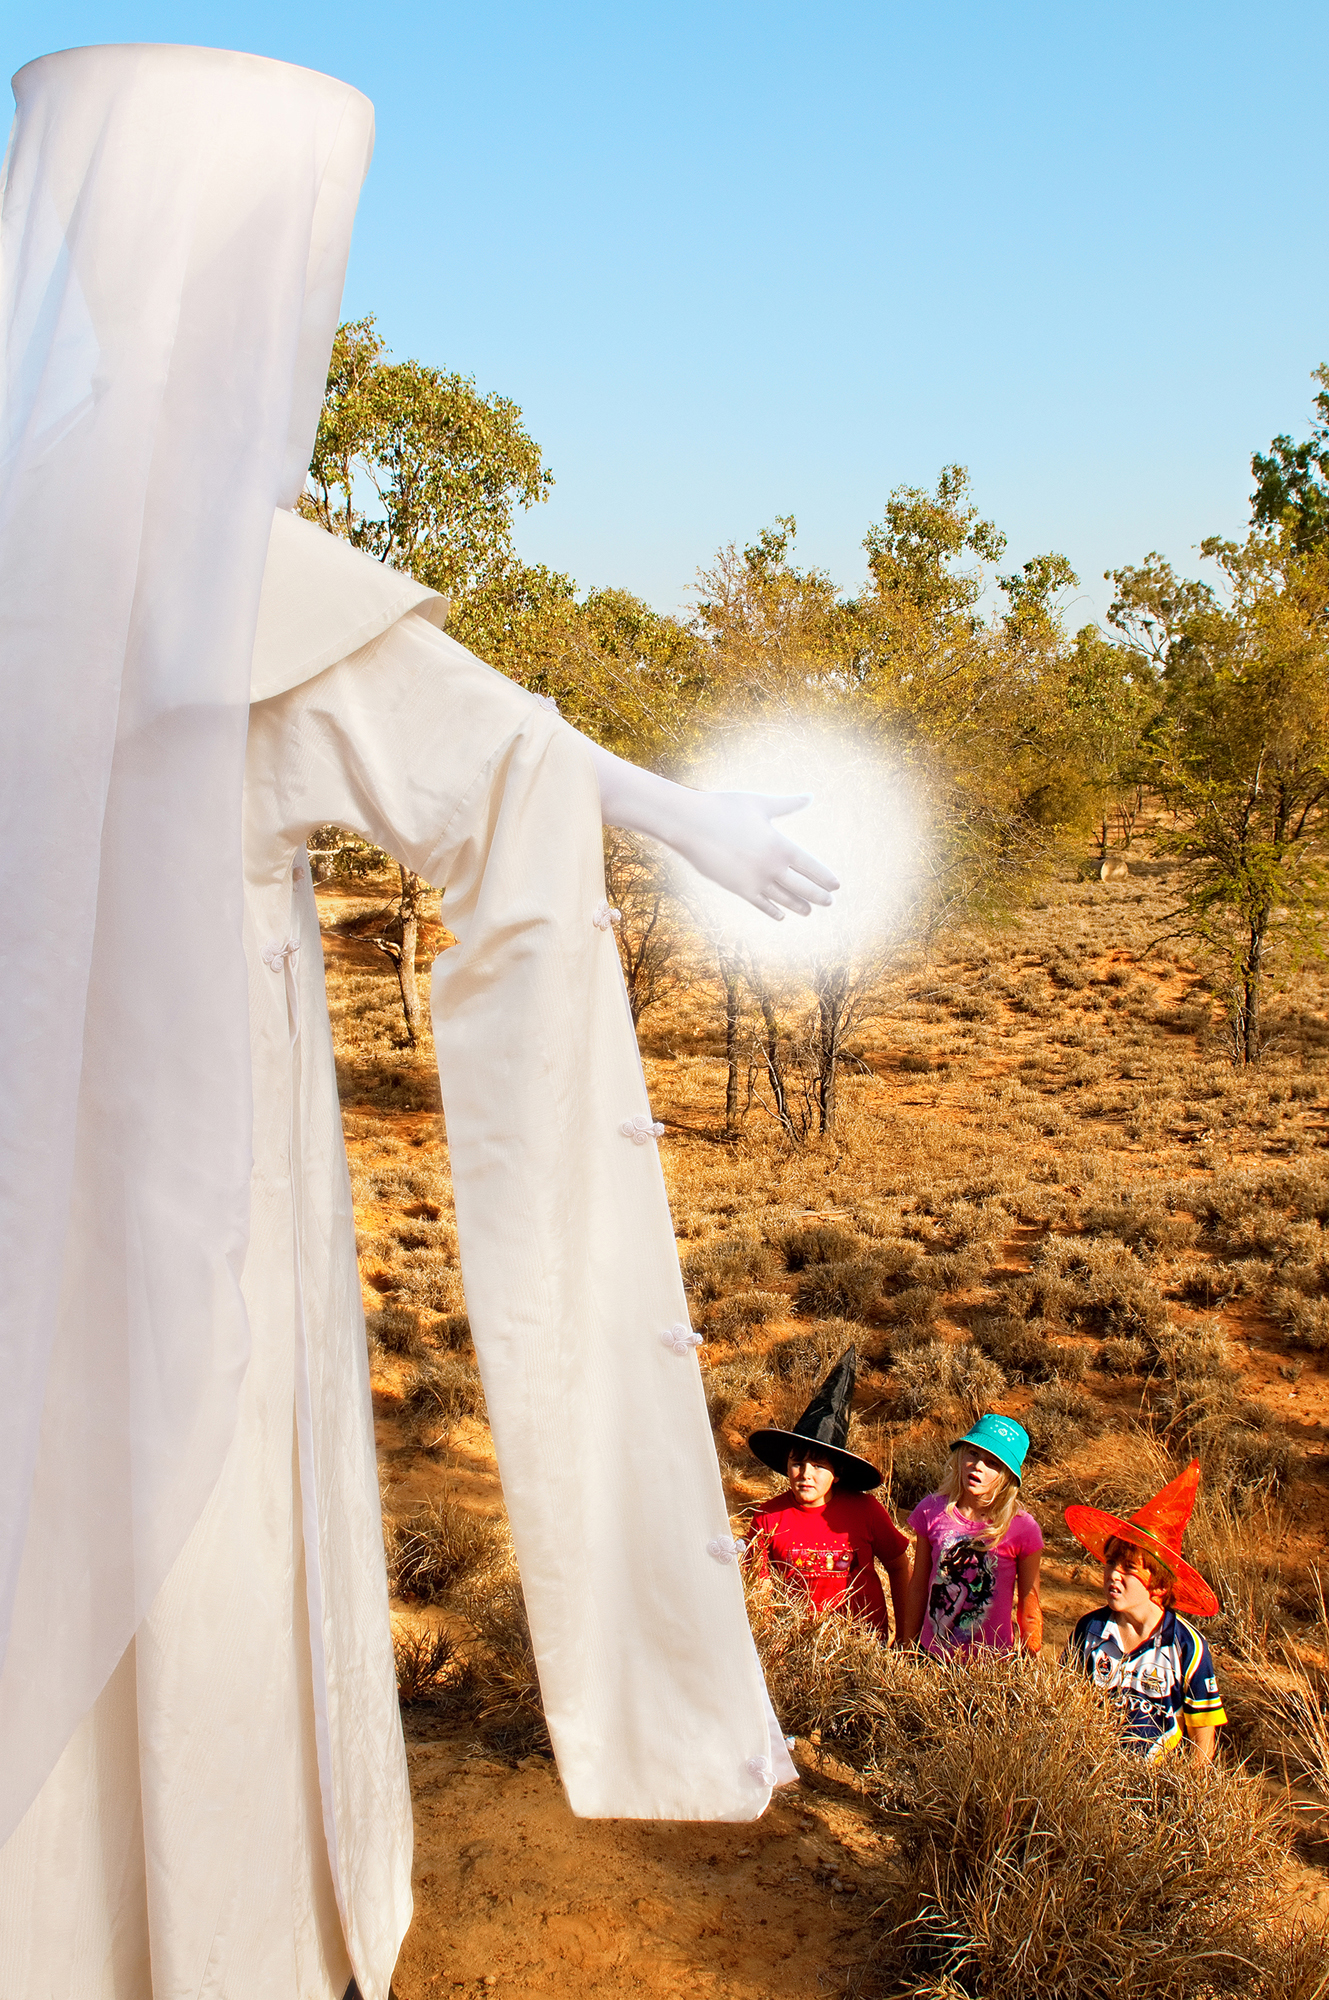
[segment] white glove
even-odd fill
[[[773,820],[799,810],[809,802],[809,795],[773,796],[742,792],[696,792],[630,765],[586,739],[600,787],[604,823],[654,836],[672,848],[708,879],[734,893],[777,921],[788,911],[807,916],[814,904],[828,906],[839,883],[833,873],[771,824]]]

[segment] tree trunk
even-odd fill
[[[819,997],[818,1098],[820,1132],[824,1135],[834,1128],[836,1108],[836,1092],[838,1056],[839,1022],[835,996],[830,990],[823,990]]]
[[[427,886],[419,877],[401,865],[400,870],[401,895],[400,912],[401,940],[396,965],[407,1033],[412,1048],[419,1044],[420,1006],[415,967],[420,904]]]
[[[783,1074],[779,1058],[779,1025],[773,1001],[763,981],[755,977],[751,982],[758,1000],[765,1030],[763,1050],[767,1072],[773,1096],[776,1115],[783,1128],[793,1137],[799,1137],[788,1108]]]
[[[820,1133],[825,1134],[834,1130],[837,1104],[838,1066],[849,1012],[852,983],[848,967],[840,964],[821,968],[815,982],[818,1002],[817,1095]]]
[[[719,964],[725,995],[726,1027],[726,1060],[725,1133],[730,1136],[738,1130],[738,1049],[740,1014],[740,982],[738,970],[722,949],[718,954]]]
[[[1242,1013],[1240,1046],[1242,1063],[1247,1064],[1259,1062],[1261,1053],[1262,966],[1264,941],[1270,912],[1261,910],[1251,920],[1246,952],[1241,970],[1241,995]]]

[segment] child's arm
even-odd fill
[[[1212,1763],[1215,1755],[1217,1730],[1215,1725],[1205,1725],[1193,1724],[1187,1721],[1185,1727],[1196,1761],[1206,1765]]]
[[[1182,1627],[1192,1644],[1192,1653],[1183,1675],[1184,1690],[1182,1724],[1198,1763],[1205,1765],[1212,1763],[1215,1753],[1217,1730],[1227,1719],[1215,1676],[1212,1658],[1205,1640],[1192,1628],[1183,1623]]]
[[[908,1611],[909,1588],[911,1573],[909,1554],[906,1548],[884,1564],[890,1592],[896,1646],[906,1643],[903,1633]]]
[[[912,1564],[902,1620],[897,1624],[898,1643],[904,1647],[917,1641],[922,1629],[933,1562],[933,1552],[929,1539],[922,1530],[917,1530],[912,1556]]]
[[[1016,1620],[1024,1650],[1036,1655],[1042,1647],[1042,1618],[1039,1592],[1041,1559],[1041,1551],[1024,1551],[1016,1559]]]
[[[907,1596],[910,1577],[909,1541],[896,1525],[888,1510],[878,1501],[868,1495],[867,1522],[871,1548],[876,1561],[886,1575],[890,1589],[895,1643],[900,1646],[903,1642],[901,1635],[907,1608]]]

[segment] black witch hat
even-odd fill
[[[759,1430],[748,1436],[748,1447],[766,1464],[781,1474],[786,1473],[790,1451],[811,1445],[831,1463],[838,1482],[849,1491],[866,1491],[881,1484],[883,1473],[861,1457],[845,1449],[856,1376],[856,1350],[852,1345],[829,1373],[791,1431],[773,1428]]]

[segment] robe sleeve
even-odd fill
[[[250,810],[273,816],[278,875],[312,826],[333,820],[377,842],[446,891],[445,918],[459,941],[434,963],[433,1018],[454,1185],[463,1281],[555,1754],[573,1810],[591,1816],[748,1820],[765,1809],[773,1780],[790,1776],[751,1637],[696,1356],[665,1337],[688,1318],[651,1116],[612,934],[594,922],[605,893],[598,791],[586,745],[547,708],[419,619],[410,616],[362,652],[251,711]]]
[[[268,837],[249,846],[279,856],[275,868],[282,873],[286,857],[317,826],[335,823],[385,849],[412,870],[444,888],[453,844],[464,837],[456,822],[461,806],[482,788],[489,759],[524,726],[568,734],[537,700],[420,617],[411,614],[355,653],[290,691],[252,705],[249,744],[249,809],[268,819]]]

